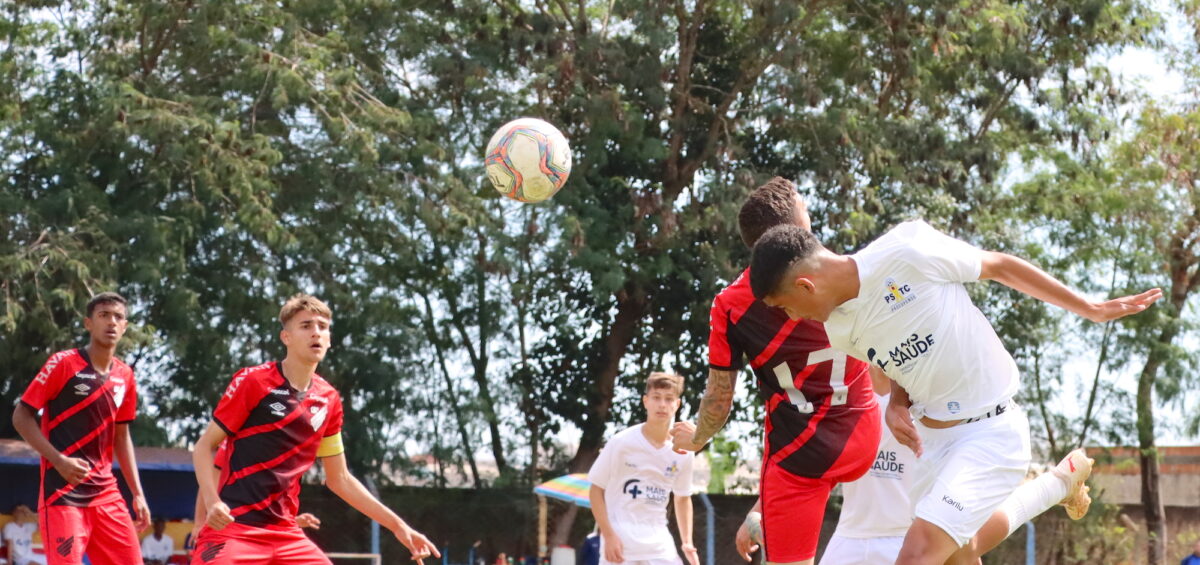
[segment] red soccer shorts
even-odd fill
[[[862,416],[840,455],[822,478],[802,477],[789,472],[767,459],[763,466],[760,488],[762,503],[762,523],[766,560],[775,563],[800,562],[815,557],[827,502],[832,488],[838,483],[855,481],[869,471],[877,453],[881,427],[880,410],[873,410]]]
[[[93,565],[125,565],[142,563],[139,541],[124,501],[119,498],[112,502],[86,507],[78,507],[57,505],[40,508],[39,521],[48,565],[81,565],[85,552]]]
[[[331,561],[323,553],[298,527],[282,530],[247,526],[234,523],[221,530],[214,530],[206,526],[201,530],[193,551],[191,565],[331,565]]]

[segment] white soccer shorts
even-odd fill
[[[890,564],[896,561],[904,540],[904,536],[867,538],[849,538],[841,536],[835,533],[830,539],[817,565],[871,565]]]
[[[923,455],[917,459],[910,495],[915,516],[936,525],[946,532],[961,546],[966,545],[992,514],[1023,481],[1031,460],[1028,419],[1019,405],[1010,402],[1006,411],[1000,415],[944,429],[934,429],[915,422],[924,450]]]

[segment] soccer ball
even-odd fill
[[[565,183],[571,168],[571,154],[567,140],[557,128],[542,120],[531,118],[521,118],[504,124],[491,138],[486,148],[485,165],[488,176],[496,189],[505,196],[523,202],[540,202],[553,196]]]

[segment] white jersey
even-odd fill
[[[847,538],[859,539],[904,536],[912,522],[912,515],[909,494],[913,481],[916,457],[909,448],[901,445],[881,418],[881,436],[876,459],[868,473],[856,481],[842,484],[843,504],[835,535]],[[876,396],[880,412],[884,411],[890,395]]]
[[[662,448],[654,447],[642,432],[643,425],[639,424],[617,433],[602,450],[587,475],[591,484],[604,489],[609,521],[623,544],[623,556],[626,562],[634,561],[679,558],[667,524],[667,505],[671,492],[676,496],[690,496],[694,453],[680,454],[673,451],[669,439]]]
[[[170,559],[174,551],[174,540],[169,536],[165,535],[160,539],[156,539],[153,532],[142,539],[141,549],[143,558],[147,560],[157,560],[165,562]]]
[[[32,544],[32,536],[37,530],[37,525],[34,523],[27,523],[19,524],[14,521],[5,525],[2,531],[2,536],[3,540],[11,544],[13,549],[13,554],[11,558],[14,563],[23,563],[27,560],[31,559],[33,555]]]
[[[825,326],[832,347],[875,364],[907,391],[913,403],[914,417],[925,415],[941,420],[963,419],[983,415],[1017,392],[1019,377],[1016,364],[985,317],[973,304],[962,283],[979,280],[983,251],[935,230],[923,221],[910,221],[897,226],[851,257],[859,269],[860,293],[834,310]]]

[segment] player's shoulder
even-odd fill
[[[277,362],[274,361],[254,366],[241,368],[234,374],[234,378],[239,378],[256,380],[267,379],[272,379],[276,376],[281,376],[277,367]]]
[[[61,365],[74,364],[86,364],[87,360],[82,352],[77,348],[70,348],[53,353],[49,356],[44,364],[45,368],[51,370]]]
[[[747,268],[732,282],[721,290],[716,296],[713,301],[712,309],[714,313],[732,313],[736,316],[749,308],[756,301],[749,283],[749,269]]]
[[[329,401],[340,400],[340,393],[324,378],[318,374],[314,374],[310,386],[309,395],[317,395]]]
[[[133,375],[133,368],[130,366],[121,359],[115,356],[112,360],[112,373],[121,373],[127,375]]]
[[[86,365],[87,361],[77,348],[74,348],[55,352],[49,356],[41,369],[36,376],[35,379],[40,382],[45,383],[48,377],[58,369],[63,368],[80,368]]]
[[[260,365],[241,368],[234,374],[226,391],[225,396],[231,396],[238,391],[248,392],[252,390],[266,390],[274,387],[284,380],[282,375],[278,370],[276,362],[269,362]]]

